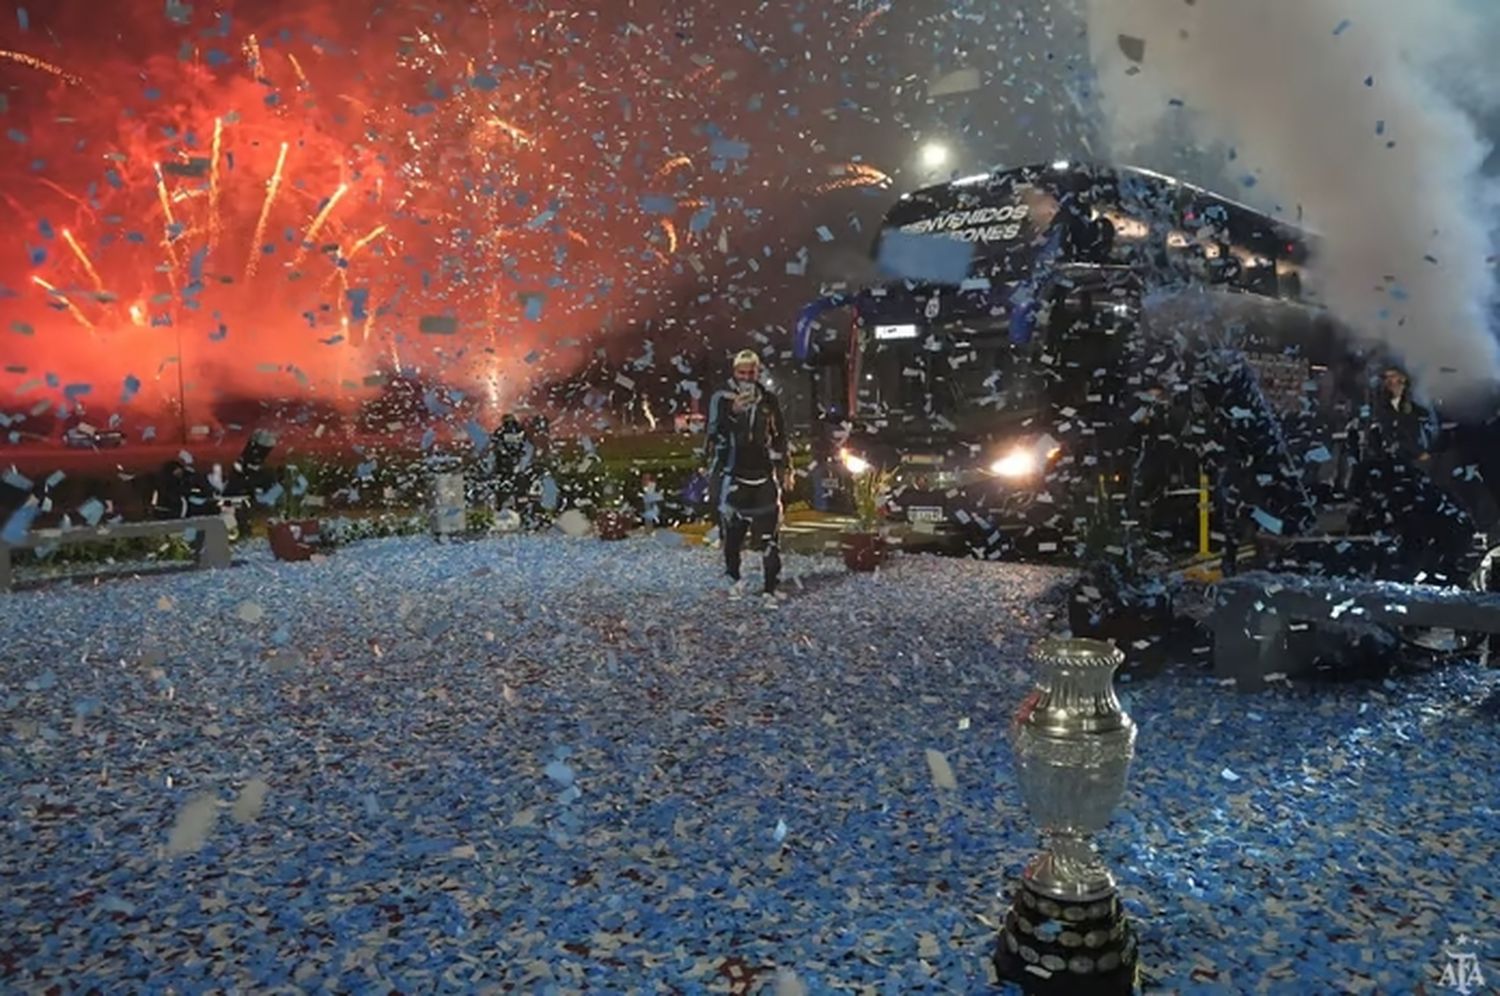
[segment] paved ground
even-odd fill
[[[518,536],[440,546],[423,539],[367,541],[314,564],[277,564],[258,552],[236,568],[0,595],[0,780],[6,787],[0,848],[0,990],[75,991],[624,992],[985,992],[1000,890],[1036,845],[1015,788],[1005,729],[1028,684],[1025,648],[1047,629],[1062,575],[1042,568],[905,557],[877,576],[847,576],[836,560],[792,558],[792,598],[777,611],[708,590],[714,556],[665,533],[620,543]],[[1445,945],[1466,937],[1492,979],[1500,979],[1496,722],[1471,708],[1496,683],[1495,673],[1460,665],[1396,683],[1312,687],[1244,699],[1184,668],[1121,685],[1142,731],[1130,792],[1103,844],[1138,920],[1149,980],[1165,993],[1439,992]],[[958,788],[939,787],[928,751],[951,765]]]

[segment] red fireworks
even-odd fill
[[[330,6],[233,23],[227,14],[191,14],[139,0],[128,38],[103,38],[92,24],[31,25],[25,41],[64,37],[67,44],[35,54],[7,43],[0,69],[25,83],[12,108],[11,151],[2,162],[5,196],[24,223],[5,232],[0,280],[12,293],[14,361],[0,392],[21,395],[51,374],[54,388],[115,407],[122,384],[141,383],[141,405],[159,410],[182,392],[196,422],[210,422],[218,400],[316,395],[336,404],[362,396],[377,370],[418,369],[506,401],[541,370],[565,368],[573,357],[560,343],[583,342],[680,267],[670,258],[697,237],[724,244],[722,195],[717,209],[698,164],[727,154],[701,129],[743,49],[681,61],[635,25],[577,12],[492,12],[455,3],[341,16]],[[856,165],[830,186],[876,182],[884,176]]]

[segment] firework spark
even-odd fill
[[[25,53],[8,50],[0,50],[0,57],[52,75],[75,87],[86,88],[81,78],[66,71],[55,65]]]
[[[868,14],[855,26],[854,37],[861,37],[874,23],[879,18],[890,11],[891,5],[888,1],[879,5]]]
[[[263,77],[263,66],[260,48],[256,35],[252,33],[247,36],[243,45],[243,52],[249,64],[252,78],[259,80]]]
[[[534,139],[530,134],[507,121],[497,117],[490,117],[486,123],[506,133],[518,144],[525,146],[534,145]]]
[[[69,230],[65,228],[62,233],[64,240],[85,269],[92,281],[97,292],[101,295],[106,294],[103,282],[91,259]]]
[[[276,165],[267,186],[267,191],[256,226],[244,277],[247,282],[255,276],[272,206],[274,202],[281,182],[289,144],[283,141],[280,148]]]
[[[299,81],[299,87],[303,89],[310,89],[310,85],[306,76],[301,66],[294,53],[287,52],[287,57],[290,62]]]
[[[70,315],[80,324],[92,332],[96,329],[93,324],[71,300],[71,299],[56,287],[41,277],[34,274],[31,280],[63,304]]]
[[[165,183],[165,179],[160,164],[155,166],[158,197],[163,210],[166,224],[169,228],[175,227],[176,223],[169,194]]]
[[[315,239],[331,213],[348,189],[347,184],[341,184],[317,213],[308,228],[291,263],[293,269],[299,266],[305,257],[307,249],[315,244]]]
[[[345,257],[346,261],[351,259],[363,248],[375,239],[385,233],[387,229],[387,225],[380,225],[355,242],[350,251]]]
[[[678,246],[678,236],[675,224],[669,219],[660,219],[660,223],[667,240],[667,255],[671,255],[676,253]]]
[[[838,174],[835,178],[813,187],[814,192],[820,194],[828,193],[836,190],[872,186],[885,186],[891,182],[891,178],[881,170],[863,163],[851,162],[833,168],[830,172]]]
[[[211,151],[209,195],[209,214],[208,225],[210,254],[216,249],[220,233],[219,203],[220,193],[220,168],[223,118],[219,117],[215,119]]]
[[[349,262],[365,247],[387,231],[387,226],[382,224],[373,229],[354,243],[348,252],[343,254],[342,265],[336,267],[324,281],[322,286],[326,288],[337,279],[347,288],[347,267]]]
[[[157,163],[156,170],[158,196],[164,213],[165,229],[162,245],[165,249],[170,267],[168,274],[175,294],[176,286],[176,274],[179,266],[174,243],[174,230],[177,226],[161,166]]]
[[[668,175],[676,169],[693,166],[692,161],[687,155],[680,155],[669,160],[660,167],[656,173],[656,177],[663,177]]]

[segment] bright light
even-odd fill
[[[871,464],[862,457],[847,450],[842,450],[840,454],[841,460],[848,471],[856,475],[861,475],[871,470]]]
[[[990,473],[996,476],[1013,480],[1027,479],[1037,477],[1047,464],[1060,454],[1061,448],[1050,435],[1044,435],[1041,439],[1016,444],[1003,456],[993,462],[988,468]]]
[[[930,169],[936,169],[945,165],[949,158],[949,149],[941,143],[932,142],[925,145],[921,151],[921,162],[924,167]]]
[[[1012,479],[1028,478],[1034,475],[1039,469],[1038,455],[1030,448],[1018,447],[993,463],[990,468],[991,473],[1001,477]]]
[[[1056,171],[1065,171],[1071,168],[1071,163],[1067,160],[1058,160],[1051,163],[1051,168]]]
[[[903,325],[876,325],[875,330],[875,340],[882,341],[912,339],[918,338],[919,334],[918,326],[911,324]]]

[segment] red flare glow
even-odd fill
[[[0,77],[11,92],[9,153],[0,162],[0,182],[20,217],[0,233],[0,289],[17,335],[7,341],[0,402],[39,399],[38,383],[90,385],[89,402],[114,411],[126,380],[142,381],[129,409],[143,421],[174,409],[181,390],[195,425],[232,421],[215,413],[252,399],[310,398],[347,411],[362,401],[374,376],[392,364],[509,401],[539,376],[572,370],[592,337],[624,315],[653,309],[651,294],[686,271],[655,246],[676,249],[677,225],[640,207],[645,195],[673,197],[684,211],[724,204],[751,185],[726,170],[700,176],[691,164],[712,159],[707,122],[731,121],[742,99],[711,106],[713,87],[687,85],[695,66],[659,42],[673,31],[626,30],[620,18],[448,0],[377,5],[237,3],[171,6],[164,18],[159,0],[119,0],[106,24],[82,3],[31,14],[29,33],[0,36]],[[729,31],[704,44],[719,75],[754,72],[767,58]],[[78,350],[79,325],[98,331],[99,348]],[[662,149],[683,150],[662,165]],[[682,15],[664,6],[663,24]]]

